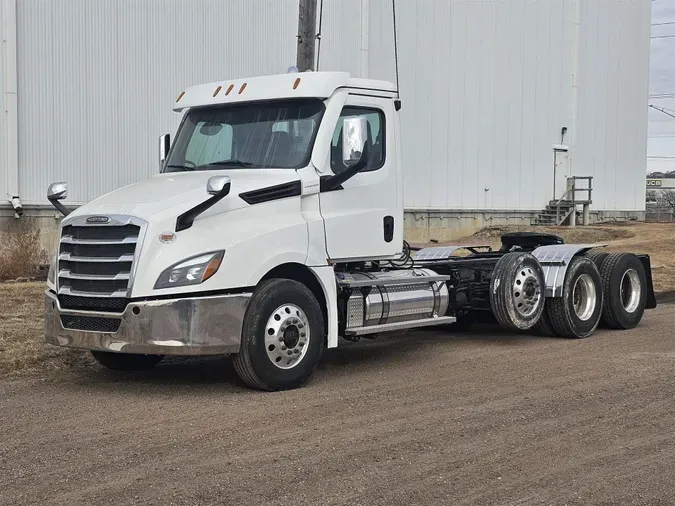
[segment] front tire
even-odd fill
[[[160,355],[154,355],[132,354],[97,351],[91,351],[92,356],[98,363],[111,370],[122,371],[139,371],[151,369],[159,363],[164,357]]]
[[[233,356],[234,367],[241,380],[250,387],[261,390],[272,391],[296,388],[306,382],[313,374],[323,352],[325,337],[323,315],[319,304],[310,290],[304,285],[294,280],[282,279],[271,279],[261,283],[255,291],[248,305],[244,319],[240,352]]]

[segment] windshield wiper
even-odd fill
[[[195,169],[195,167],[184,165],[172,164],[168,164],[170,165],[166,165],[166,168],[180,169],[180,170],[191,171]]]
[[[218,166],[221,167],[221,166],[225,167],[229,166],[236,167],[253,167],[258,166],[251,162],[244,161],[237,159],[214,162],[202,165],[200,167]]]

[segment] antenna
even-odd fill
[[[394,47],[395,66],[396,84],[396,90],[397,98],[400,98],[399,77],[398,59],[397,40],[396,14],[396,0],[392,0],[393,27]]]

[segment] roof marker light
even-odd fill
[[[213,97],[216,97],[220,91],[221,91],[222,87],[220,84],[215,90],[213,94]]]
[[[299,86],[301,79],[297,77],[293,85],[293,89],[295,90]]]
[[[225,96],[229,95],[232,90],[234,86],[235,85],[231,84],[230,85],[227,90],[225,94],[227,95]]]
[[[181,92],[176,101],[177,102],[179,102],[183,97],[185,93],[185,91]]]
[[[239,90],[238,94],[242,94],[242,93],[245,89],[247,85],[247,83],[243,83]]]

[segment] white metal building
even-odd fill
[[[651,1],[639,0],[396,0],[403,151],[408,234],[414,238],[446,238],[506,219],[526,223],[552,199],[562,193],[560,180],[554,196],[554,143],[570,146],[569,159],[559,164],[558,175],[594,176],[593,213],[639,216],[644,212],[650,19]],[[69,204],[82,203],[115,188],[148,177],[157,171],[157,136],[174,131],[180,119],[171,109],[177,95],[188,85],[231,78],[284,72],[295,60],[298,0],[2,0],[0,101],[5,116],[0,124],[0,193],[5,221],[14,219],[8,199],[17,194],[28,214],[46,206],[46,186],[57,179],[70,182]],[[395,81],[392,0],[323,0],[319,70],[348,70],[352,75]]]

